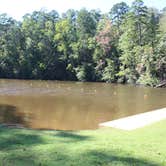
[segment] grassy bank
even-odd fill
[[[64,166],[110,166],[129,166],[127,165],[136,166],[144,166],[142,165],[151,166],[162,166],[166,165],[166,140],[165,142],[166,134],[166,120],[160,122],[150,126],[140,129],[133,131],[127,132],[114,129],[101,129],[93,131],[77,131],[73,132],[55,131],[42,131],[19,129],[12,129],[0,127],[0,166],[31,166],[35,165]]]

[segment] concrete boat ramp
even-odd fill
[[[135,115],[119,119],[107,122],[101,123],[98,125],[101,127],[111,127],[120,129],[125,130],[132,130],[143,127],[145,126],[159,121],[162,120],[166,119],[166,108],[162,108],[164,109],[160,109],[148,112]]]

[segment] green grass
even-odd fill
[[[108,128],[91,131],[77,131],[73,132],[55,131],[40,131],[36,130],[16,129],[12,129],[0,127],[0,166],[31,166],[35,165],[42,166],[62,166],[123,166],[162,166],[166,165],[166,120],[160,122],[144,128],[129,132]]]

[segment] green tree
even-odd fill
[[[165,56],[166,40],[165,21],[166,12],[165,8],[160,12],[153,8],[147,8],[144,4],[142,0],[135,0],[130,8],[125,2],[118,3],[113,6],[109,14],[103,14],[98,10],[93,10],[89,11],[85,9],[78,11],[71,9],[64,13],[60,17],[58,13],[54,10],[48,12],[44,10],[36,11],[23,17],[23,21],[18,22],[5,14],[0,14],[0,77],[13,78],[44,79],[69,80],[89,81],[122,82],[145,84],[151,86],[155,86],[158,82],[166,79],[166,61]]]
[[[118,3],[116,4],[112,7],[110,12],[111,20],[113,24],[113,25],[117,26],[118,32],[120,35],[120,25],[121,25],[124,18],[126,14],[129,10],[129,6],[124,2],[120,2],[122,3]]]
[[[75,77],[74,64],[73,60],[71,55],[72,55],[73,50],[72,49],[72,43],[75,42],[76,39],[75,34],[76,32],[74,27],[70,19],[66,18],[67,19],[62,19],[57,22],[55,26],[56,34],[55,32],[54,40],[56,41],[57,45],[57,49],[59,53],[59,60],[63,62],[65,66],[66,71],[64,71],[64,73],[67,72],[65,77],[67,78],[65,79],[76,79]]]
[[[145,6],[144,5],[142,0],[135,0],[132,5],[131,10],[127,15],[122,26],[121,26],[123,33],[120,39],[119,43],[119,47],[122,52],[120,59],[121,62],[120,71],[118,75],[120,77],[120,81],[126,81],[130,83],[132,83],[136,82],[139,77],[139,74],[136,69],[137,64],[139,61],[141,54],[140,49],[142,51],[141,47],[143,47],[146,43],[145,37],[147,37],[147,19],[148,21],[147,12],[147,7]],[[138,51],[140,54],[137,54]]]
[[[24,37],[20,29],[19,24],[19,23],[14,20],[6,15],[7,14],[4,14],[0,15],[0,35],[1,33],[0,42],[0,75],[3,75],[1,76],[9,78],[11,77],[16,78],[20,77],[20,72],[21,62],[24,55],[24,51],[23,51],[25,46],[24,43]]]
[[[93,56],[92,57],[94,50],[95,44],[95,38],[94,38],[96,31],[97,23],[97,19],[96,14],[94,11],[90,12],[85,9],[81,9],[78,13],[76,21],[76,27],[77,41],[73,43],[72,44],[73,55],[72,55],[75,62],[75,69],[77,78],[81,81],[83,79],[79,79],[82,77],[78,77],[80,71],[88,72],[83,75],[85,75],[85,79],[84,77],[83,81],[92,81],[94,80],[93,75],[95,74],[92,74],[94,69]],[[92,70],[90,73],[89,69],[93,69]]]

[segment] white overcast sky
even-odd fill
[[[16,19],[18,20],[22,19],[20,18],[27,13],[31,13],[36,10],[41,10],[39,9],[44,8],[48,10],[49,11],[53,9],[59,11],[57,12],[61,14],[69,9],[74,9],[78,10],[84,7],[90,10],[91,9],[99,9],[104,13],[109,12],[109,11],[113,5],[119,2],[123,1],[130,5],[133,0],[0,0],[0,14],[2,13],[6,13]],[[144,0],[145,4],[150,7],[155,7],[159,9],[161,9],[164,7],[166,7],[166,0]]]

